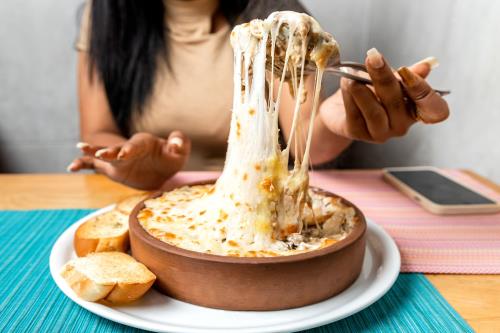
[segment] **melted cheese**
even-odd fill
[[[311,206],[312,200],[309,190],[308,165],[313,125],[318,106],[323,70],[329,60],[338,56],[338,47],[331,35],[322,31],[318,23],[308,15],[291,12],[275,12],[265,20],[255,20],[235,27],[231,34],[231,41],[234,51],[234,91],[232,117],[225,166],[221,176],[213,187],[201,186],[181,188],[165,194],[161,199],[149,201],[147,207],[138,217],[149,232],[162,240],[192,250],[227,255],[275,255],[291,254],[291,243],[296,252],[320,247],[326,240],[308,238],[309,243],[296,241],[303,239],[306,223],[303,217],[307,205]],[[316,79],[310,120],[303,156],[295,152],[295,163],[292,170],[288,170],[291,139],[298,141],[299,116],[305,97],[304,78],[306,66],[312,65],[316,68]],[[278,115],[282,91],[285,84],[289,85],[296,98],[290,138],[286,147],[282,150],[279,143]],[[345,217],[338,220],[347,223],[349,219]],[[324,236],[318,228],[317,236]],[[276,87],[275,79],[280,79]]]
[[[144,208],[138,215],[138,219],[145,230],[158,239],[172,245],[186,249],[200,252],[230,256],[259,257],[290,255],[301,253],[321,248],[333,244],[346,237],[352,228],[356,220],[354,209],[343,205],[338,199],[325,196],[312,191],[308,193],[312,200],[312,205],[304,210],[303,222],[305,226],[301,233],[292,233],[282,240],[275,240],[267,246],[263,247],[257,243],[247,244],[238,239],[232,238],[227,227],[230,216],[228,212],[221,208],[214,212],[207,204],[210,198],[215,198],[214,191],[214,185],[198,185],[196,186],[185,186],[165,193],[158,198],[147,200]],[[256,223],[255,228],[259,229],[263,226]],[[321,224],[321,228],[315,227],[316,223]]]

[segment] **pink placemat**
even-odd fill
[[[500,214],[449,216],[440,216],[429,213],[384,181],[380,170],[356,171],[345,171],[336,170],[312,172],[311,177],[311,184],[339,194],[359,206],[366,216],[383,227],[396,240],[402,257],[401,272],[445,273],[500,274]],[[476,181],[464,173],[454,170],[445,170],[449,175],[496,200],[500,200],[500,194]],[[218,173],[209,172],[183,172],[174,177],[172,183],[182,183],[218,177]]]

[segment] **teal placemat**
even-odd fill
[[[138,330],[115,323],[94,315],[75,304],[60,292],[50,276],[49,267],[49,257],[52,246],[59,235],[69,226],[92,210],[40,210],[36,211],[0,211],[0,332],[134,332]],[[422,274],[400,274],[396,284],[382,299],[360,313],[335,323],[307,331],[316,333],[349,332],[473,332],[468,325],[441,296]]]

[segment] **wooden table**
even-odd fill
[[[70,175],[66,174],[36,174],[8,175],[0,175],[0,209],[46,209],[69,208],[99,208],[115,202],[136,192],[131,189],[111,181],[101,175],[85,174]],[[426,274],[428,278],[445,298],[470,325],[478,332],[500,332],[500,275],[460,275]],[[500,186],[470,171],[465,172],[484,184],[500,192]]]

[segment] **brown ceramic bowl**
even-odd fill
[[[332,245],[306,253],[288,256],[258,258],[221,256],[191,251],[167,244],[150,235],[137,220],[137,213],[144,208],[144,201],[138,204],[130,216],[130,238],[132,256],[147,266],[157,277],[155,286],[161,292],[176,299],[203,306],[229,310],[275,310],[293,308],[307,305],[327,299],[341,292],[350,286],[359,276],[364,258],[366,222],[360,210],[347,200],[341,198],[343,203],[354,208],[359,219],[350,234],[344,239]],[[332,197],[339,197],[331,193],[317,189],[314,190]],[[212,180],[188,185],[213,183]],[[151,198],[162,195],[156,192]]]

